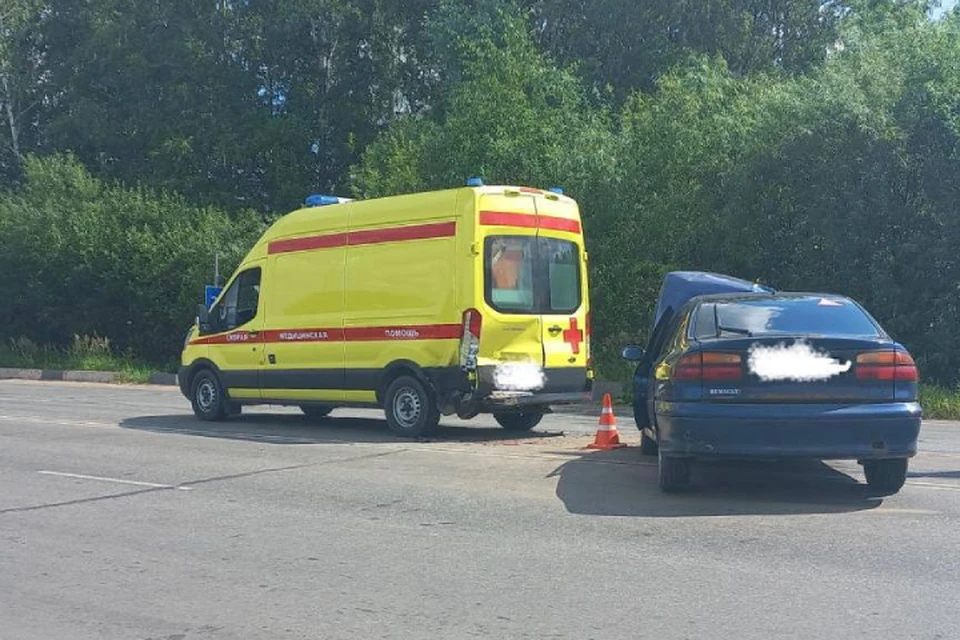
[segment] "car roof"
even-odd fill
[[[697,296],[691,299],[692,303],[709,302],[730,302],[760,300],[797,299],[811,298],[816,299],[825,299],[849,302],[854,302],[849,298],[839,294],[808,292],[788,292],[766,293],[740,292],[734,292],[732,293],[725,293],[709,294]]]

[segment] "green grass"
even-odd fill
[[[38,345],[25,338],[16,339],[4,344],[0,344],[0,367],[82,371],[104,371],[117,373],[117,382],[141,384],[148,382],[151,372],[162,371],[170,368],[152,366],[128,356],[116,353],[107,339],[96,336],[76,336],[69,347],[61,348],[45,345]]]
[[[926,419],[960,420],[960,389],[951,389],[930,385],[921,385],[920,401]]]

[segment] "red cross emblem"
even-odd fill
[[[563,332],[563,340],[571,345],[572,349],[572,353],[576,355],[580,353],[580,345],[584,339],[584,333],[578,326],[578,321],[576,317],[570,317],[570,328],[566,331]]]

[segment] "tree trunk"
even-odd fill
[[[11,145],[14,154],[17,159],[22,159],[19,143],[19,132],[13,104],[13,97],[10,91],[8,79],[5,74],[0,74],[0,81],[2,81],[2,85],[4,97],[4,103],[10,131]]]

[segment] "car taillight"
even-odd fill
[[[700,352],[681,357],[675,366],[671,378],[676,381],[701,381],[724,382],[739,381],[742,377],[742,359],[739,354],[718,352]]]
[[[479,352],[479,348],[482,325],[482,316],[478,310],[474,309],[468,309],[463,312],[462,325],[462,332],[460,354],[460,367],[465,371],[475,371],[477,367],[477,357]]]
[[[918,381],[918,370],[914,360],[909,353],[902,351],[880,351],[863,353],[857,357],[856,375],[860,381],[883,381],[914,382]]]

